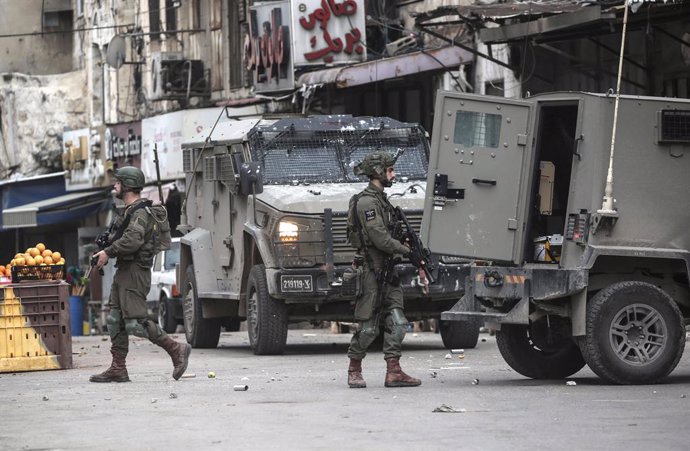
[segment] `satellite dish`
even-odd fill
[[[113,37],[108,45],[106,56],[106,60],[107,64],[114,68],[118,69],[124,64],[126,55],[126,44],[125,37],[121,35],[117,35]]]

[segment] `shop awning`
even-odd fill
[[[434,70],[443,70],[447,68],[456,68],[462,64],[473,62],[473,55],[468,51],[456,46],[446,47],[415,52],[393,57],[370,61],[353,65],[320,70],[306,73],[299,76],[296,83],[298,85],[334,84],[339,88],[344,88],[376,82]]]
[[[58,196],[5,209],[2,211],[3,229],[11,229],[56,224],[69,221],[82,219],[90,215],[95,214],[108,208],[111,202],[111,189],[62,194]]]

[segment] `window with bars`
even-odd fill
[[[660,127],[660,142],[674,142],[685,143],[690,142],[690,110],[662,110],[660,117],[661,122]]]
[[[464,111],[457,111],[454,132],[454,143],[469,147],[497,148],[500,140],[501,122],[501,115],[487,113]]]
[[[388,118],[354,118],[350,116],[327,116],[323,118],[285,119],[272,123],[255,127],[248,137],[252,160],[262,163],[264,184],[280,184],[291,183],[296,180],[303,183],[334,183],[367,181],[366,177],[355,176],[352,168],[370,152],[382,151],[394,154],[399,150],[403,151],[395,165],[397,178],[405,177],[411,180],[425,180],[428,166],[428,152],[426,138],[422,129],[418,125],[399,122]]]

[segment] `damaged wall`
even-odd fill
[[[89,123],[87,115],[86,98],[86,83],[84,71],[48,76],[31,76],[20,74],[0,74],[0,179],[6,179],[17,174],[28,176],[38,175],[62,170],[61,158],[62,146],[61,138],[63,130],[87,127]]]
[[[35,75],[44,75],[68,72],[72,70],[72,60],[70,56],[73,42],[73,33],[68,31],[72,29],[72,13],[71,8],[64,7],[52,8],[42,0],[0,0],[0,32],[3,36],[0,40],[0,73],[9,72],[17,72]],[[65,5],[70,6],[68,1]]]

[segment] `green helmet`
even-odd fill
[[[114,171],[114,177],[121,182],[123,186],[133,190],[139,190],[143,189],[145,182],[145,177],[142,171],[138,168],[131,166],[124,166],[126,167],[119,168]]]
[[[384,175],[386,168],[394,166],[398,156],[394,156],[387,152],[374,152],[365,156],[363,160],[354,167],[354,175],[365,175],[372,178],[378,178]]]

